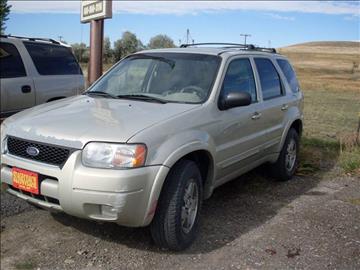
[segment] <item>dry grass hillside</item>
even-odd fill
[[[303,89],[316,89],[340,91],[360,91],[360,42],[311,42],[292,46],[279,49],[280,53],[287,55],[290,58],[296,69]]]
[[[310,149],[308,158],[316,158],[316,153],[320,153],[325,148],[333,154],[325,153],[322,158],[331,157],[336,157],[347,171],[359,171],[360,165],[359,135],[357,131],[360,124],[360,42],[311,42],[278,49],[280,53],[287,56],[291,61],[295,68],[303,91],[305,95],[305,104],[304,113],[305,117],[304,134],[304,143],[311,148],[318,147],[322,149]]]

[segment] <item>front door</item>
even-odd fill
[[[220,183],[235,177],[255,161],[260,158],[262,152],[263,146],[266,141],[266,131],[264,128],[262,114],[263,105],[259,101],[253,68],[250,59],[246,57],[232,59],[228,66],[224,79],[220,95],[226,95],[226,93],[236,91],[244,91],[249,93],[252,98],[252,104],[248,106],[232,108],[218,113],[219,117],[218,134],[215,138],[217,147],[217,158],[216,162],[217,170],[217,179]]]

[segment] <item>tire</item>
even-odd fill
[[[153,220],[150,226],[152,237],[155,243],[160,247],[177,251],[183,250],[190,246],[194,241],[197,235],[199,226],[199,219],[202,203],[202,197],[203,191],[201,175],[197,165],[193,161],[185,160],[181,160],[172,168],[164,184],[159,200],[156,212]],[[192,200],[185,200],[185,196],[190,194],[193,189],[192,196]],[[197,207],[195,211],[185,210],[195,208],[195,202]],[[184,201],[188,201],[187,208]],[[184,213],[192,213],[187,215]],[[195,199],[195,192],[197,195]],[[186,196],[190,198],[191,196]]]
[[[291,128],[288,133],[280,154],[276,163],[270,165],[271,174],[276,180],[281,181],[286,181],[291,179],[295,173],[298,166],[299,158],[299,145],[300,139],[298,134],[295,129]],[[292,148],[294,145],[295,149]],[[293,157],[292,153],[295,155]]]

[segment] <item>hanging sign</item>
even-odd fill
[[[82,1],[81,2],[81,22],[84,23],[91,22],[89,21],[96,20],[110,18],[112,18],[112,1],[106,0],[84,0]]]

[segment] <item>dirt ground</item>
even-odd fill
[[[360,179],[355,177],[307,176],[297,176],[292,181],[280,183],[267,179],[259,169],[225,185],[217,189],[209,200],[204,202],[201,231],[194,245],[184,252],[176,253],[159,249],[153,244],[148,228],[132,229],[106,223],[102,224],[79,219],[62,214],[52,214],[46,211],[33,208],[7,194],[1,193],[1,269],[186,269],[330,269],[360,269]]]

